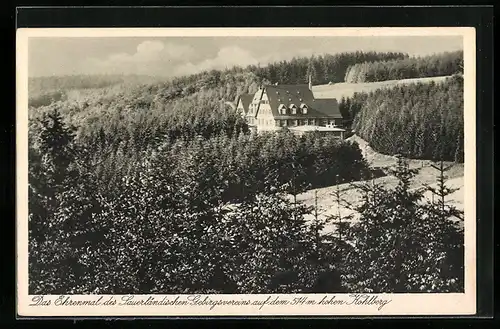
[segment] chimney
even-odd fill
[[[312,81],[311,74],[309,74],[309,79],[308,84],[309,90],[313,91],[312,90]]]

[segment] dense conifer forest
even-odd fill
[[[347,118],[353,118],[353,129],[378,152],[391,155],[396,154],[403,154],[409,158],[463,162],[464,158],[463,142],[464,138],[463,97],[463,76],[455,75],[440,83],[431,82],[427,84],[419,83],[382,89],[369,93],[357,93],[353,97],[341,99],[340,104],[341,110]]]
[[[430,77],[451,75],[463,72],[463,51],[457,51],[455,52],[448,52],[441,54],[420,57],[402,58],[376,61],[370,60],[347,67],[344,82],[353,83],[372,82],[390,80]]]
[[[210,71],[166,81],[131,86],[115,80],[75,83],[70,79],[59,79],[60,86],[49,83],[35,90],[50,96],[38,102],[29,102],[29,266],[30,294],[233,293],[352,292],[463,292],[463,234],[460,224],[462,213],[443,200],[452,190],[445,185],[446,167],[438,167],[437,188],[429,190],[438,197],[432,202],[423,198],[423,191],[410,191],[408,186],[414,174],[402,156],[393,172],[399,183],[395,188],[379,186],[371,178],[373,174],[356,143],[311,135],[300,138],[286,131],[275,134],[255,134],[250,132],[245,121],[226,101],[233,101],[239,93],[255,91],[262,82],[282,81],[286,83],[303,83],[314,66],[321,62],[325,68],[316,70],[315,77],[320,82],[342,81],[348,66],[362,61],[407,58],[404,54],[357,53],[277,63],[265,68],[253,67]],[[398,87],[396,99],[392,91],[382,91],[342,101],[343,110],[351,115],[357,132],[382,152],[404,154],[413,152],[438,161],[459,153],[434,147],[436,140],[425,140],[421,143],[401,142],[402,150],[385,143],[387,139],[402,140],[405,129],[418,136],[447,136],[441,146],[459,146],[455,123],[459,121],[461,80],[457,77],[442,85]],[[297,195],[308,189],[341,183],[351,183],[363,193],[361,203],[351,206],[359,215],[358,220],[350,222],[345,218],[319,219],[314,209],[297,202]],[[337,232],[322,234],[326,221],[343,221]]]
[[[306,58],[296,58],[289,61],[284,61],[268,65],[264,67],[258,67],[252,66],[248,68],[259,77],[267,80],[272,83],[293,84],[301,84],[308,83],[309,75],[315,85],[322,84],[344,82],[345,75],[350,66],[364,62],[375,62],[393,60],[400,60],[408,58],[408,54],[392,52],[385,53],[369,52],[362,52],[358,51],[353,53],[341,53],[333,55],[328,54]]]

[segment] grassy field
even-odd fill
[[[322,188],[313,189],[299,195],[297,200],[309,206],[315,206],[315,195],[317,195],[317,202],[319,210],[319,217],[324,218],[334,214],[344,216],[352,214],[355,218],[356,214],[351,210],[344,206],[338,207],[335,196],[333,194],[338,187],[343,201],[353,205],[360,201],[360,195],[358,190],[350,183]],[[464,169],[463,164],[446,163],[452,166],[447,172],[447,185],[451,188],[455,188],[459,189],[447,197],[447,200],[459,209],[463,210],[464,198]],[[422,188],[424,184],[435,185],[437,175],[438,171],[430,166],[432,161],[409,160],[409,164],[411,168],[418,169],[418,173],[412,183],[412,188],[417,189]],[[396,158],[378,153],[371,149],[366,142],[356,135],[350,138],[359,144],[367,161],[374,167],[387,168],[396,164]],[[389,175],[373,179],[377,183],[382,184],[387,187],[394,187],[397,183],[396,177]],[[325,228],[325,233],[334,231],[336,226],[328,224]],[[433,195],[429,192],[424,194],[426,198],[431,199]],[[311,220],[313,216],[309,216]]]
[[[415,83],[429,83],[433,81],[437,83],[445,80],[448,76],[438,76],[440,77],[421,78],[383,81],[368,83],[339,83],[313,86],[312,88],[315,98],[337,98],[338,101],[343,97],[350,97],[357,92],[370,92],[378,89],[389,88],[398,85],[405,85]]]

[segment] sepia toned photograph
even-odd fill
[[[24,134],[19,144],[18,169],[26,171],[18,179],[18,300],[26,315],[140,315],[365,314],[474,313],[475,293],[475,169],[474,30],[461,28],[267,29],[114,29],[26,29],[18,34],[18,135]]]

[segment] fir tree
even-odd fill
[[[397,165],[393,172],[398,182],[395,188],[389,189],[375,185],[365,184],[361,186],[362,202],[356,209],[360,216],[358,221],[347,229],[347,236],[353,244],[353,250],[349,253],[347,268],[352,272],[347,275],[347,285],[351,291],[368,292],[438,292],[461,291],[459,265],[446,262],[447,256],[454,260],[459,259],[457,249],[461,234],[451,222],[442,219],[450,214],[444,211],[441,203],[431,206],[423,202],[423,190],[410,190],[410,182],[416,171],[409,168],[406,160],[399,155]],[[447,193],[446,189],[441,188],[440,195]]]
[[[431,167],[438,171],[436,187],[426,185],[426,190],[432,193],[432,201],[428,203],[429,218],[435,221],[436,228],[441,236],[440,243],[436,245],[437,251],[443,255],[439,268],[439,274],[444,286],[442,290],[449,291],[463,291],[464,287],[464,250],[463,211],[459,210],[446,199],[460,189],[448,187],[446,183],[447,177],[446,173],[452,166],[445,166],[443,161],[440,161],[438,165],[432,164]]]

